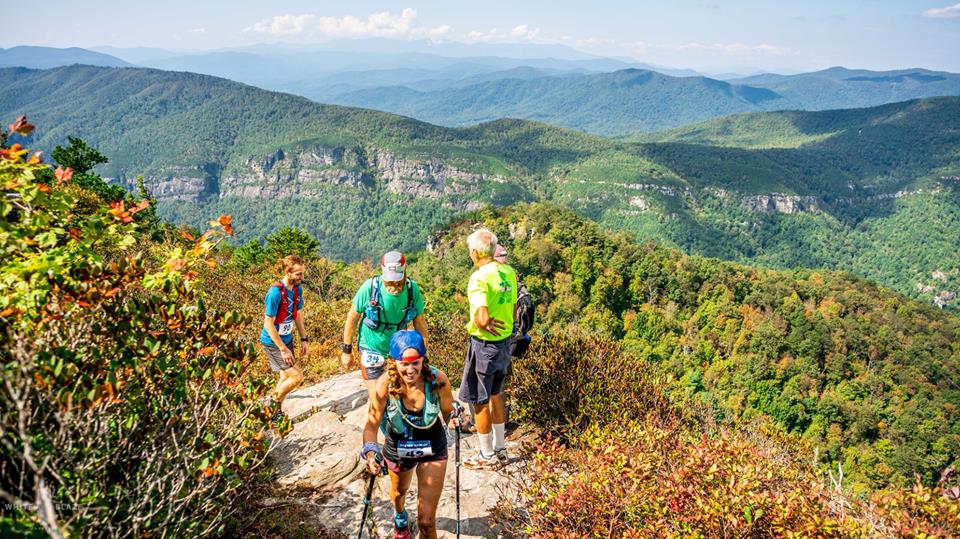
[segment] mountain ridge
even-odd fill
[[[71,134],[84,138],[112,158],[100,172],[132,185],[140,173],[157,196],[163,216],[201,225],[214,213],[235,213],[246,225],[237,228],[240,240],[263,236],[282,226],[304,226],[334,256],[355,260],[389,248],[421,246],[431,232],[467,210],[519,201],[547,200],[569,207],[604,224],[695,253],[780,267],[804,266],[842,268],[868,276],[907,294],[929,299],[960,290],[957,282],[931,280],[930,275],[960,267],[956,252],[957,183],[960,136],[951,119],[960,116],[960,98],[944,98],[889,105],[883,111],[839,111],[809,143],[764,148],[761,140],[740,147],[694,144],[689,140],[636,142],[608,139],[525,120],[501,120],[453,130],[382,112],[323,104],[203,75],[146,70],[72,67],[49,71],[0,70],[0,112],[9,116],[27,113],[39,127],[31,140],[47,151]],[[800,133],[808,113],[750,116],[753,127],[776,119]],[[858,133],[847,128],[873,113],[877,122]],[[375,232],[381,222],[391,222],[397,234],[386,239]],[[896,142],[909,135],[911,146]],[[923,236],[926,245],[909,240]]]

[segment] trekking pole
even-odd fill
[[[368,510],[371,503],[372,490],[377,476],[377,474],[370,474],[365,496],[363,500],[363,509],[361,523],[358,532],[357,539],[362,539],[362,534],[367,516]],[[382,456],[378,453],[375,458],[378,463],[382,463]]]
[[[460,535],[460,469],[461,463],[460,448],[462,413],[462,409],[459,403],[455,401],[454,405],[457,411],[459,417],[458,422],[455,428],[456,432],[455,466],[456,486],[456,537],[459,539]]]

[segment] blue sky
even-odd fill
[[[275,42],[316,43],[332,39],[375,37],[400,40],[423,39],[460,42],[564,44],[582,51],[603,55],[625,57],[672,67],[717,71],[751,68],[798,71],[839,65],[873,69],[923,67],[960,72],[960,0],[810,0],[803,2],[680,0],[670,2],[595,0],[587,2],[527,0],[443,1],[229,1],[165,0],[161,2],[52,0],[44,3],[31,22],[8,25],[0,36],[0,48],[16,45],[154,47],[185,49],[209,49]]]

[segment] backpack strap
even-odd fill
[[[404,312],[404,316],[398,327],[401,325],[405,326],[411,322],[416,318],[416,311],[413,290],[413,281],[410,279],[407,280],[407,294],[408,298],[407,305]]]
[[[279,289],[280,296],[280,300],[276,314],[273,322],[278,325],[285,321],[287,314],[287,306],[288,300],[285,292],[285,288],[280,280],[278,280],[271,286]]]
[[[286,321],[289,306],[288,303],[289,302],[285,287],[282,282],[278,280],[271,286],[279,288],[280,294],[280,302],[278,306],[277,314],[274,319],[274,323],[279,325]],[[293,310],[292,319],[296,320],[298,315],[298,308],[301,291],[299,286],[295,286],[293,289]]]
[[[371,307],[380,308],[380,286],[379,277],[375,276],[370,280],[370,298],[369,303]]]
[[[302,292],[301,287],[298,285],[293,288],[293,309],[292,317],[295,321],[298,316],[299,305]]]

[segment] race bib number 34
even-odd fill
[[[365,350],[361,350],[361,362],[362,366],[367,367],[377,367],[382,366],[385,362],[385,358],[381,354]]]
[[[280,323],[278,330],[278,334],[282,336],[291,334],[294,324],[293,320],[288,322]]]
[[[431,443],[429,440],[409,440],[398,442],[398,456],[401,458],[419,458],[433,455]]]

